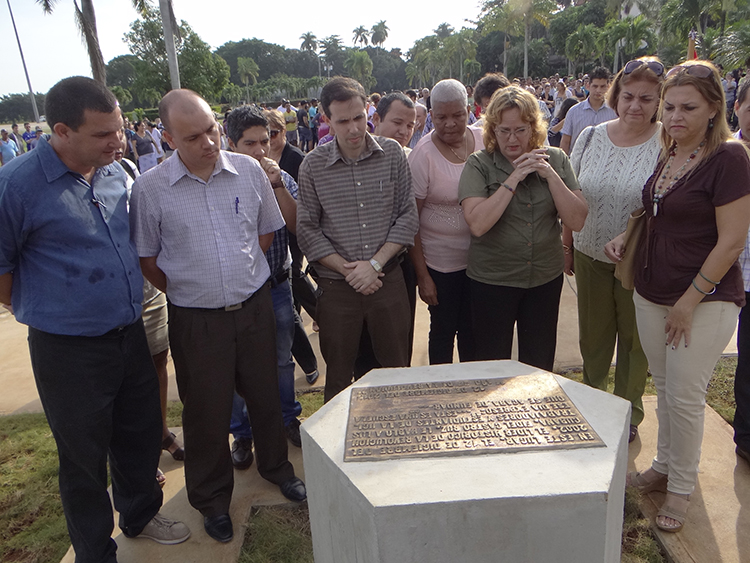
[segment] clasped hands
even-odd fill
[[[345,279],[353,289],[364,295],[369,295],[373,294],[382,287],[383,283],[380,278],[384,277],[384,273],[378,273],[368,261],[357,261],[353,262],[348,262],[343,265],[349,272]]]
[[[546,148],[539,148],[523,154],[512,162],[515,169],[511,175],[516,175],[519,182],[524,180],[531,172],[536,172],[543,178],[547,180],[557,175],[555,171],[548,162],[549,158]]]

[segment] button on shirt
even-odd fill
[[[131,222],[135,243],[141,257],[157,257],[156,265],[165,273],[167,280],[167,293],[172,303],[180,307],[219,308],[243,302],[263,285],[270,276],[269,267],[258,240],[258,235],[271,233],[285,225],[266,175],[256,160],[245,155],[222,151],[208,182],[190,173],[176,152],[168,160],[135,180],[131,203]]]
[[[604,102],[598,110],[594,110],[590,104],[589,99],[571,107],[567,114],[561,131],[562,135],[567,135],[571,136],[570,151],[571,154],[577,139],[583,130],[588,127],[618,118],[616,112],[612,109]]]
[[[61,335],[98,336],[115,328],[131,324],[140,318],[143,281],[135,248],[131,242],[127,211],[126,175],[120,166],[114,163],[96,170],[90,184],[79,174],[70,170],[44,138],[33,152],[15,161],[0,171],[0,274],[13,272],[12,303],[17,321],[43,331]]]
[[[363,151],[356,160],[346,159],[340,152],[336,141],[318,147],[307,155],[300,169],[297,236],[300,247],[321,277],[343,279],[340,274],[319,264],[318,259],[337,253],[348,261],[369,261],[386,242],[412,247],[418,227],[418,219],[410,170],[402,148],[395,140],[367,134]]]
[[[468,260],[467,275],[472,279],[488,284],[528,289],[550,282],[562,273],[564,262],[558,213],[547,183],[535,172],[519,183],[515,193],[499,220],[481,237],[472,236]],[[490,154],[484,150],[475,153],[469,157],[459,183],[459,201],[472,197],[488,198],[500,188],[514,170],[513,165],[498,151]],[[580,188],[567,155],[560,149],[548,147],[549,162],[569,189],[576,190]]]

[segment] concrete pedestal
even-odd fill
[[[630,406],[626,401],[559,376],[554,377],[600,437],[607,447],[492,453],[452,457],[416,458],[376,461],[344,462],[344,441],[351,389],[359,387],[513,376],[546,373],[513,360],[400,369],[375,370],[336,397],[302,425],[303,450],[315,559],[316,563],[496,563],[500,562],[619,563]]]

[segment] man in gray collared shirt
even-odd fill
[[[377,359],[383,367],[405,367],[408,363],[410,311],[403,276],[399,267],[399,256],[405,247],[412,246],[418,225],[416,205],[411,185],[411,174],[401,146],[394,140],[368,135],[364,88],[352,78],[336,78],[327,83],[321,94],[321,104],[335,135],[335,142],[320,146],[307,156],[300,169],[297,236],[300,247],[316,271],[321,292],[318,302],[321,350],[327,364],[325,400],[329,400],[350,384],[363,326],[367,325]]]
[[[611,76],[608,70],[602,67],[597,67],[591,74],[589,97],[581,103],[572,107],[566,116],[562,130],[562,139],[559,147],[570,155],[577,139],[582,131],[587,127],[599,124],[617,118],[616,112],[606,104],[605,98],[610,85]]]

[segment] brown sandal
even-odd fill
[[[667,475],[659,473],[652,469],[648,469],[642,472],[632,472],[627,475],[626,480],[626,486],[630,486],[636,488],[640,493],[645,494],[654,491],[666,491],[666,487],[668,479]],[[658,476],[649,479],[647,474],[649,471]]]
[[[665,532],[674,533],[680,531],[683,527],[689,505],[689,495],[667,492],[665,501],[660,510],[658,511],[655,522],[657,527]],[[668,525],[662,521],[660,524],[660,518],[669,518],[677,522],[677,525]]]
[[[184,448],[176,442],[176,437],[174,433],[170,432],[169,436],[163,439],[162,444],[162,449],[169,452],[172,456],[174,460],[179,461],[184,461],[185,455]],[[173,451],[169,449],[176,445],[178,447]]]

